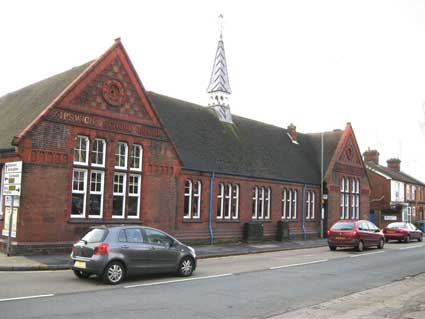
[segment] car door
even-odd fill
[[[361,239],[366,247],[370,246],[370,242],[371,238],[369,228],[368,223],[364,221],[363,221],[359,223],[358,231],[360,239]]]
[[[378,227],[374,224],[370,222],[368,222],[368,225],[370,233],[370,245],[378,245],[382,237]]]
[[[420,234],[416,227],[412,224],[410,223],[407,224],[408,227],[411,239],[419,239]]]
[[[150,245],[144,241],[142,232],[141,228],[128,228],[121,230],[119,234],[120,250],[126,260],[127,266],[129,272],[139,273],[144,272],[148,270],[148,263],[149,257]]]
[[[149,261],[151,269],[156,272],[173,271],[176,269],[180,254],[177,248],[174,244],[174,240],[166,234],[158,230],[151,228],[145,227],[144,231],[148,242],[151,246],[149,254]]]

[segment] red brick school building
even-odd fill
[[[259,231],[257,239],[276,237],[279,224],[289,228],[289,238],[308,238],[320,236],[332,223],[341,218],[368,218],[370,186],[363,160],[350,122],[341,130],[310,134],[298,133],[294,125],[283,128],[230,114],[230,91],[223,41],[219,41],[208,93],[210,97],[209,106],[201,106],[151,92],[146,92],[121,42],[118,38],[111,48],[96,60],[0,97],[0,161],[2,171],[0,213],[1,242],[4,250],[8,240],[9,229],[12,234],[11,247],[14,253],[68,248],[93,224],[142,224],[160,228],[184,241],[209,242],[242,240],[248,224]],[[9,215],[14,211],[10,229]],[[16,176],[9,170],[16,166]]]

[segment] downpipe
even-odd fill
[[[210,178],[210,185],[209,204],[208,225],[210,240],[210,244],[213,245],[214,241],[214,235],[212,225],[212,216],[213,190],[213,183],[215,175],[214,171],[213,173],[212,171]]]

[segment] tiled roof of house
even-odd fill
[[[398,172],[394,170],[384,166],[375,163],[371,161],[369,161],[365,163],[367,169],[376,171],[391,178],[391,179],[407,183],[425,186],[425,184],[422,182],[414,178],[407,174],[400,171]]]
[[[304,134],[298,133],[298,144],[293,143],[287,133],[286,129],[237,116],[233,116],[234,124],[219,121],[214,112],[208,108],[151,92],[148,94],[161,119],[166,127],[183,163],[183,167],[187,169],[228,174],[313,184],[320,184],[320,134]],[[325,146],[324,169],[329,164],[341,136],[342,131],[324,133]]]
[[[87,68],[91,62],[74,68],[23,88],[19,90],[0,97],[0,149],[7,149],[12,147],[12,142],[13,138],[23,131],[63,90]]]

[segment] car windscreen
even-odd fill
[[[351,222],[338,222],[332,226],[331,230],[354,230],[355,224]]]
[[[81,240],[87,243],[91,243],[102,242],[105,237],[107,233],[107,229],[95,228],[93,229],[91,229]]]
[[[388,225],[387,228],[399,228],[406,229],[407,227],[408,226],[404,223],[392,223]]]

